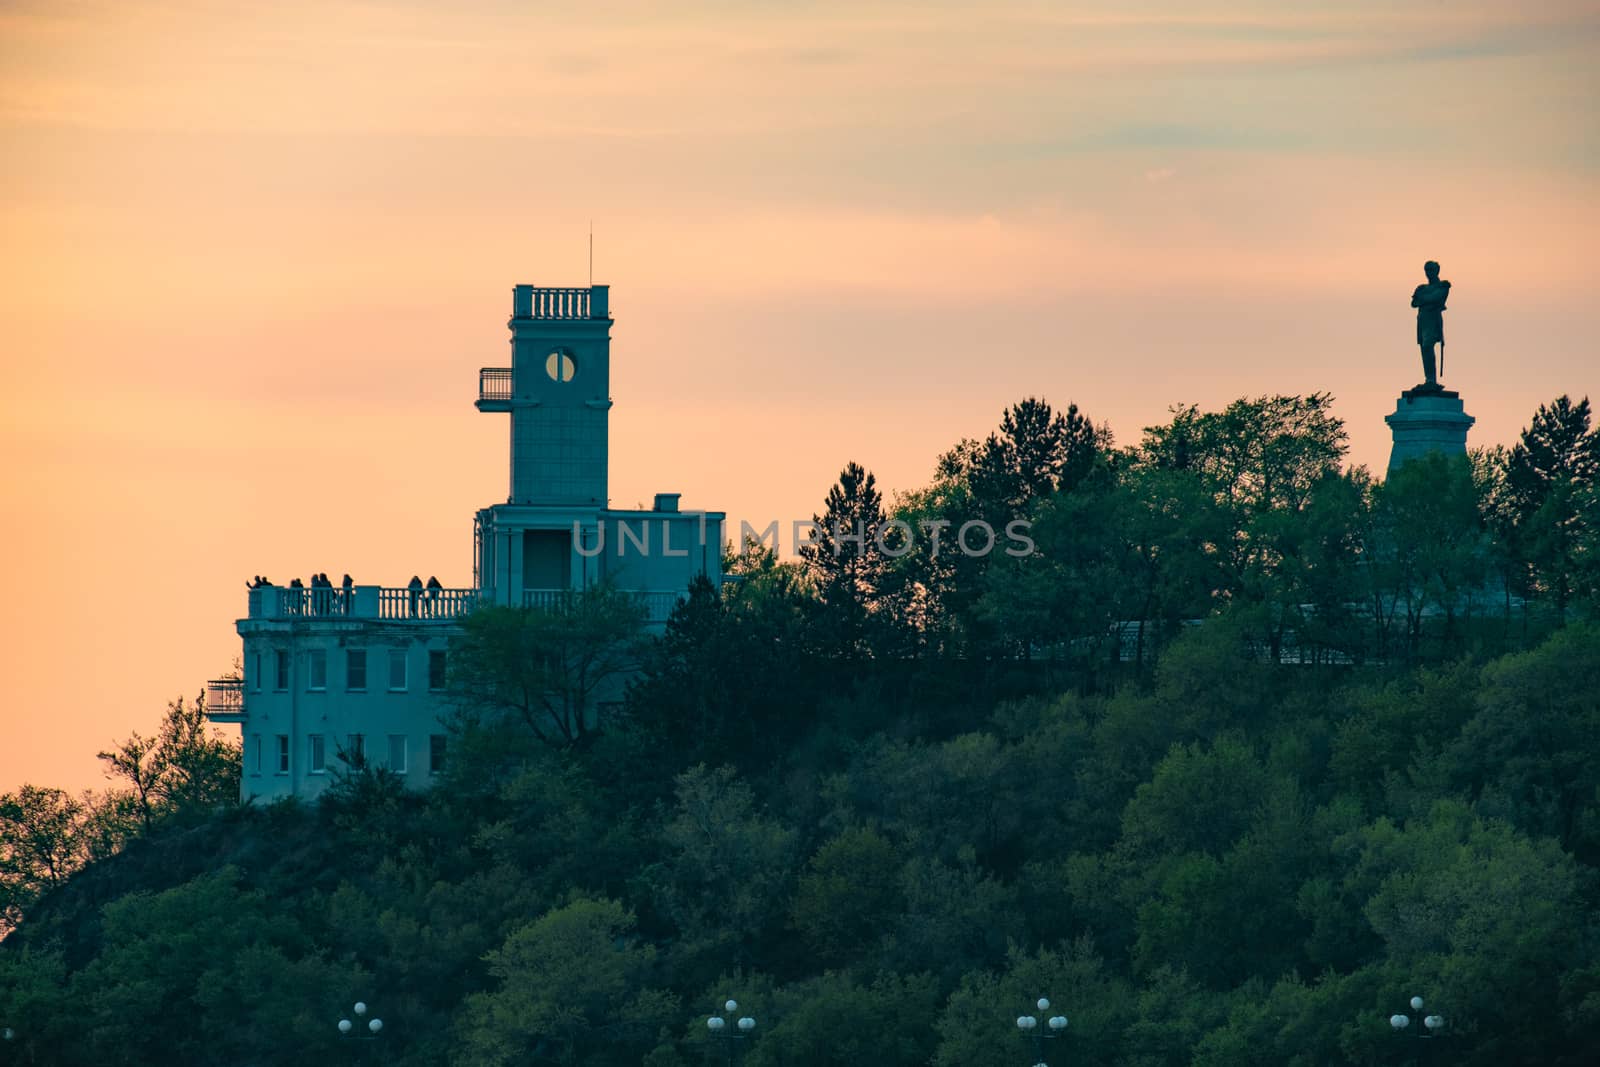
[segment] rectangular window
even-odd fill
[[[428,682],[430,691],[442,691],[446,686],[446,652],[442,650],[429,650],[429,675]]]
[[[249,675],[251,692],[261,692],[261,653],[252,653]]]
[[[325,772],[326,764],[325,737],[320,734],[309,735],[308,763],[309,773],[320,774]]]
[[[388,735],[388,767],[396,773],[407,773],[407,740],[405,735]]]
[[[308,689],[315,691],[325,690],[327,686],[327,654],[325,649],[314,649],[309,651],[309,674]]]
[[[446,735],[436,735],[430,735],[429,742],[429,751],[430,773],[436,774],[442,772],[445,764],[446,750]]]
[[[389,684],[388,688],[392,691],[403,691],[407,689],[407,652],[403,649],[390,649],[389,654]]]
[[[354,691],[364,691],[367,687],[367,654],[365,649],[348,649],[346,655],[347,677],[347,689]]]
[[[290,769],[290,739],[288,735],[277,735],[276,774],[287,774]]]
[[[347,735],[347,743],[345,753],[346,760],[354,769],[365,765],[365,752],[364,735],[357,733]]]
[[[275,655],[275,689],[279,691],[286,691],[289,686],[289,672],[290,664],[288,650],[276,650]]]
[[[260,734],[251,734],[248,739],[247,750],[247,762],[251,775],[259,775],[261,770],[261,749],[262,739]]]

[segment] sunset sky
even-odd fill
[[[1538,404],[1562,393],[1599,395],[1589,257],[1598,226],[1600,3],[1381,2],[817,3],[740,0],[667,3],[49,3],[0,3],[0,224],[3,234],[0,534],[8,551],[0,597],[0,791],[27,781],[79,789],[103,784],[94,754],[231,666],[247,577],[353,573],[357,581],[401,585],[413,574],[470,584],[472,512],[506,497],[507,420],[473,411],[478,367],[506,364],[511,284],[585,285],[591,219],[595,280],[613,286],[612,504],[630,507],[660,490],[750,520],[808,518],[845,461],[860,460],[892,491],[923,485],[940,450],[993,429],[1004,406],[1031,394],[1079,406],[1128,444],[1177,401],[1216,407],[1244,394],[1332,391],[1352,437],[1351,461],[1382,469],[1396,393],[1420,379],[1409,296],[1430,256],[1453,283],[1446,378],[1478,418],[1471,444],[1510,443]]]

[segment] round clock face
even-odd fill
[[[550,353],[545,364],[546,372],[551,379],[558,382],[568,382],[573,379],[576,369],[576,365],[571,353],[564,350],[557,350]]]

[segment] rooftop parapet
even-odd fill
[[[608,286],[599,285],[577,288],[538,287],[530,285],[516,285],[513,290],[513,319],[580,320],[581,319],[609,319]]]
[[[249,590],[248,619],[299,619],[453,620],[473,610],[481,600],[493,599],[485,592],[470,588],[419,589],[359,585],[348,588],[326,588],[265,586]]]

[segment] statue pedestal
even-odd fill
[[[1448,455],[1465,455],[1467,431],[1477,420],[1464,412],[1464,405],[1456,391],[1419,386],[1403,392],[1397,402],[1396,412],[1384,417],[1393,432],[1393,444],[1388,469],[1392,473],[1407,461],[1436,450]]]

